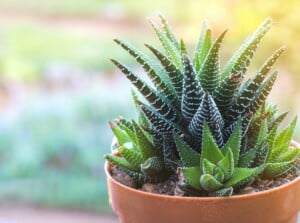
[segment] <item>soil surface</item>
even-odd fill
[[[185,187],[189,191],[187,195],[186,191],[179,185],[185,185],[183,177],[181,171],[178,170],[179,178],[178,180],[176,176],[172,176],[164,182],[156,184],[146,183],[139,187],[135,184],[133,179],[126,174],[123,169],[115,166],[113,166],[110,173],[113,178],[117,181],[129,187],[144,191],[146,192],[159,194],[181,196],[207,196],[196,191],[189,187]],[[298,167],[294,171],[283,175],[280,177],[273,179],[263,179],[257,178],[253,183],[246,187],[241,189],[241,190],[233,193],[233,195],[250,194],[275,188],[283,185],[294,180],[295,179],[300,176],[300,168]]]
[[[31,207],[0,207],[0,223],[118,223],[117,217],[111,216],[107,216],[93,213],[89,213],[80,211],[73,211],[51,210],[43,209]]]

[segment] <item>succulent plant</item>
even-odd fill
[[[300,159],[300,148],[289,148],[289,146],[294,128],[296,123],[296,118],[288,126],[277,135],[274,130],[267,136],[266,121],[261,128],[259,135],[259,143],[265,139],[269,145],[264,144],[259,146],[255,154],[251,159],[253,161],[252,165],[244,165],[245,158],[240,157],[242,141],[242,133],[241,122],[239,121],[229,139],[222,149],[218,147],[207,124],[205,122],[203,131],[202,150],[200,155],[189,146],[177,135],[174,136],[181,159],[182,165],[182,170],[184,181],[178,185],[187,195],[210,196],[231,196],[235,190],[237,190],[252,182],[256,177],[267,178],[275,178],[280,176],[292,169]]]
[[[213,42],[207,22],[203,23],[199,39],[194,52],[192,59],[188,56],[188,51],[183,40],[178,40],[173,33],[166,20],[160,15],[162,25],[161,29],[151,22],[152,26],[162,45],[164,52],[149,44],[144,44],[156,58],[150,57],[128,43],[119,39],[113,40],[132,56],[142,67],[152,83],[145,81],[132,70],[115,59],[110,59],[122,72],[133,85],[139,94],[133,93],[133,98],[139,114],[139,123],[120,120],[116,121],[111,127],[118,140],[118,149],[120,157],[109,155],[105,156],[109,161],[121,167],[139,183],[150,182],[159,182],[174,174],[176,167],[180,166],[185,179],[184,188],[191,193],[220,196],[231,195],[234,190],[250,182],[257,177],[273,178],[281,175],[294,168],[299,160],[299,148],[290,150],[289,145],[296,122],[296,119],[285,129],[277,135],[277,130],[279,125],[285,117],[286,113],[278,115],[276,107],[267,105],[266,100],[277,77],[277,71],[270,73],[273,65],[284,51],[285,47],[279,48],[267,59],[251,78],[244,82],[245,76],[250,63],[261,40],[272,26],[272,20],[268,18],[248,37],[237,51],[221,70],[220,63],[220,47],[227,31],[222,32]]]
[[[185,182],[183,185],[178,185],[189,194],[198,194],[204,196],[230,196],[236,188],[240,187],[252,181],[259,174],[265,169],[263,164],[255,168],[239,167],[238,164],[240,152],[242,133],[241,122],[239,122],[222,150],[220,149],[216,143],[208,126],[205,122],[204,127],[202,145],[202,151],[200,155],[191,148],[179,137],[175,135],[176,144],[179,151],[182,163],[182,171]]]
[[[133,178],[136,184],[140,185],[146,182],[150,182],[154,183],[162,181],[166,179],[172,173],[176,170],[176,164],[172,161],[173,159],[168,157],[168,154],[158,150],[155,144],[151,139],[147,133],[143,130],[139,124],[134,121],[130,121],[123,118],[118,118],[114,122],[110,122],[110,126],[117,140],[118,147],[116,152],[118,152],[120,156],[116,156],[115,154],[108,154],[104,157],[112,163],[123,168],[126,173]],[[165,145],[166,150],[169,145]]]
[[[260,41],[270,28],[272,23],[271,19],[266,19],[258,29],[251,35],[247,39],[221,71],[220,66],[220,47],[225,34],[225,30],[213,43],[211,39],[211,32],[206,23],[203,24],[202,31],[192,60],[188,57],[186,48],[182,40],[178,41],[172,32],[165,19],[161,17],[163,27],[161,31],[155,24],[151,23],[164,49],[165,54],[149,44],[145,44],[156,57],[159,63],[124,41],[115,38],[115,42],[125,49],[143,68],[153,83],[154,87],[145,82],[136,74],[127,67],[114,59],[111,60],[128,78],[149,104],[137,99],[140,108],[151,124],[152,131],[158,132],[159,141],[163,141],[164,135],[172,135],[173,130],[180,134],[184,134],[184,141],[199,152],[201,151],[201,142],[204,122],[207,122],[219,147],[223,146],[228,139],[238,119],[242,118],[243,132],[246,132],[252,114],[256,112],[265,101],[272,87],[277,76],[277,72],[268,75],[272,66],[284,50],[284,46],[276,51],[272,55],[261,67],[254,76],[244,84],[242,83],[251,60]],[[176,147],[172,150],[176,155]]]

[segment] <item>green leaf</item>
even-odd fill
[[[210,192],[213,191],[215,191],[223,187],[223,184],[213,177],[212,175],[208,174],[205,174],[201,175],[200,179],[200,183],[202,187],[206,190]]]
[[[211,162],[215,164],[216,164],[225,157],[223,156],[222,152],[219,149],[215,142],[207,124],[206,122],[204,125],[204,126],[202,142],[202,150],[200,160],[200,166],[202,166],[203,160],[206,159]]]
[[[234,170],[234,157],[233,153],[230,148],[229,148],[225,156],[222,160],[218,162],[217,166],[221,168],[225,176],[225,180],[227,180],[231,178]]]
[[[205,60],[207,54],[211,47],[212,38],[211,37],[211,31],[212,30],[208,29],[208,25],[207,21],[204,21],[202,24],[201,31],[196,48],[194,54],[193,62],[195,65],[196,72],[198,73],[200,70],[204,60]]]
[[[130,137],[126,134],[126,132],[116,125],[114,122],[110,121],[109,124],[112,131],[114,135],[117,139],[119,145],[122,145],[126,143],[126,142],[130,142],[131,141]]]
[[[144,160],[146,160],[151,157],[156,156],[157,156],[157,151],[154,147],[153,145],[146,136],[138,124],[134,121],[133,120],[133,124],[137,140],[138,147]]]
[[[164,17],[160,14],[159,15],[162,25],[162,27],[165,33],[165,34],[167,37],[174,45],[179,51],[180,47],[180,46],[178,41],[176,37],[173,32],[172,32],[170,27],[168,23]]]
[[[200,182],[201,171],[200,167],[196,166],[198,167],[186,167],[182,168],[182,172],[185,180],[187,184],[197,189],[201,190],[202,188]]]
[[[187,54],[188,53],[186,47],[185,43],[184,43],[183,39],[180,39],[180,48],[181,54]]]
[[[262,144],[258,146],[255,157],[251,165],[253,167],[255,167],[266,163],[266,161],[269,151],[269,146],[264,143],[262,143]]]
[[[138,151],[134,149],[130,149],[123,146],[120,146],[118,149],[119,153],[132,165],[133,168],[134,166],[134,170],[139,171],[140,169],[140,164],[143,163],[144,160],[142,156]]]
[[[239,119],[230,137],[226,143],[222,151],[224,155],[230,150],[231,150],[233,155],[234,161],[234,166],[237,166],[239,159],[240,150],[242,135],[242,124],[240,119]]]
[[[289,148],[289,149],[281,154],[277,157],[276,162],[284,162],[288,161],[293,160],[299,157],[300,152],[300,148]]]
[[[214,170],[214,174],[213,175],[215,179],[222,183],[223,183],[223,182],[225,179],[225,174],[223,170],[218,166],[216,166]]]
[[[182,163],[184,167],[188,167],[197,166],[199,165],[200,158],[200,154],[199,154],[189,146],[176,134],[174,134],[174,138],[179,155]]]
[[[257,148],[259,147],[255,147],[251,149],[250,149],[240,156],[239,162],[238,165],[240,167],[246,167],[250,166],[250,165],[254,159],[256,155],[257,151]]]
[[[274,178],[279,176],[285,173],[295,166],[296,166],[297,163],[299,163],[300,159],[299,160],[298,158],[293,160],[284,162],[271,163],[267,163],[266,167],[263,173],[263,177],[266,178]]]
[[[232,196],[233,192],[233,188],[231,187],[227,188],[223,188],[219,190],[211,192],[209,195],[211,197],[225,197]]]
[[[267,119],[264,119],[261,123],[260,129],[258,135],[256,143],[257,145],[261,145],[267,137],[268,135],[268,123]]]
[[[179,51],[174,44],[167,36],[167,35],[160,30],[159,29],[154,23],[150,21],[151,24],[161,43],[169,57],[173,62],[179,70],[182,70],[181,56]]]
[[[212,175],[214,174],[214,170],[216,166],[216,165],[212,163],[206,159],[204,159],[202,165],[202,170],[203,174],[208,174]]]
[[[111,163],[122,168],[127,169],[132,171],[136,171],[136,168],[131,164],[123,157],[118,157],[110,154],[106,154],[108,155],[105,155],[105,159],[109,161]]]
[[[297,121],[297,117],[295,117],[289,125],[283,130],[282,130],[276,138],[275,141],[275,145],[279,145],[277,146],[288,148],[292,139],[293,135],[296,125]]]
[[[136,135],[135,135],[133,127],[131,122],[123,118],[120,118],[115,121],[115,122],[119,128],[123,130],[127,135],[133,143],[136,143]]]
[[[251,168],[235,168],[233,174],[233,175],[224,185],[224,187],[236,187],[244,185],[248,183],[252,180],[253,180],[255,176],[256,176],[263,171],[264,167],[265,166],[259,166],[261,167]]]
[[[164,169],[161,161],[160,158],[156,157],[149,157],[145,162],[140,165],[141,171],[146,175],[152,177],[158,176],[163,174]]]
[[[278,134],[274,141],[274,144],[272,149],[271,147],[270,153],[268,157],[267,162],[272,163],[272,162],[276,162],[277,157],[281,154],[287,151],[289,147],[291,140],[293,136],[294,131],[297,121],[297,117],[295,117],[289,125]]]

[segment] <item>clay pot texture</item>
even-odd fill
[[[110,203],[114,212],[119,217],[120,223],[214,223],[297,223],[298,212],[300,209],[300,177],[282,186],[269,190],[251,194],[233,196],[224,198],[198,197],[181,197],[153,194],[133,189],[123,185],[113,179],[108,171],[112,167],[107,161],[105,167]]]

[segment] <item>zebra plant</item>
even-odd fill
[[[155,55],[156,61],[128,43],[116,38],[115,42],[128,52],[143,68],[154,85],[149,84],[140,78],[136,73],[126,66],[114,59],[112,61],[123,73],[146,100],[136,99],[137,104],[145,117],[151,124],[151,130],[155,135],[159,145],[163,145],[164,136],[173,141],[168,143],[173,145],[173,154],[177,156],[176,146],[171,136],[173,131],[184,136],[183,140],[199,153],[201,149],[204,121],[208,124],[219,147],[223,147],[229,138],[238,120],[242,119],[242,128],[243,134],[247,134],[247,130],[252,116],[264,103],[277,77],[277,71],[269,74],[273,65],[284,51],[284,47],[280,48],[273,53],[257,71],[255,75],[243,84],[244,79],[247,69],[262,38],[270,28],[272,24],[271,18],[266,19],[253,34],[249,36],[238,50],[221,70],[220,65],[220,47],[227,31],[222,33],[212,42],[211,31],[205,22],[203,23],[200,36],[192,60],[188,55],[186,47],[183,41],[176,38],[165,19],[161,15],[162,29],[151,23],[162,45],[164,52],[149,44],[144,45]]]
[[[213,41],[207,22],[203,23],[199,39],[192,57],[189,56],[184,41],[176,38],[165,19],[161,16],[162,29],[151,23],[151,24],[162,45],[163,51],[149,44],[144,44],[155,57],[150,57],[128,43],[116,38],[115,42],[128,52],[142,66],[152,83],[148,83],[127,66],[114,59],[111,60],[122,72],[134,86],[139,94],[133,93],[133,98],[139,114],[139,123],[122,119],[111,122],[111,128],[118,141],[117,149],[119,155],[107,155],[106,159],[121,168],[139,184],[147,182],[155,183],[163,181],[172,175],[176,174],[176,168],[181,169],[183,176],[183,185],[179,184],[183,190],[189,194],[195,194],[206,196],[227,196],[259,177],[266,178],[272,178],[280,176],[299,165],[299,148],[290,149],[289,147],[296,122],[296,118],[284,130],[277,134],[279,125],[285,117],[286,113],[278,115],[276,107],[267,105],[266,100],[277,77],[277,71],[270,73],[273,65],[284,51],[284,47],[279,48],[267,59],[250,79],[244,81],[248,67],[262,38],[272,26],[272,20],[268,18],[248,37],[237,51],[221,70],[220,63],[220,47],[227,31],[223,32]]]

